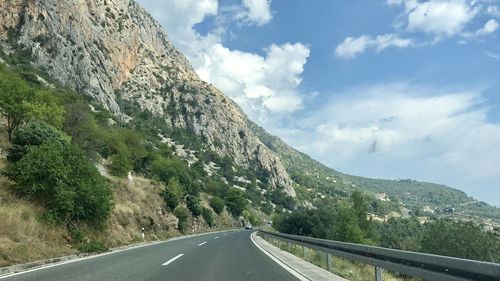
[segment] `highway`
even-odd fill
[[[177,281],[244,281],[248,280],[273,281],[298,280],[273,261],[253,244],[250,237],[251,231],[235,231],[209,234],[171,241],[132,249],[99,256],[32,271],[0,279],[0,280],[19,281],[86,281],[125,280],[164,281],[168,280]]]

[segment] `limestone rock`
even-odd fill
[[[94,99],[115,114],[120,114],[117,93],[125,100],[135,102],[142,109],[147,109],[156,116],[160,116],[173,126],[190,130],[204,140],[210,149],[234,159],[235,164],[255,170],[268,171],[271,187],[283,186],[291,196],[295,196],[289,176],[281,162],[259,139],[248,127],[247,118],[238,106],[215,87],[201,80],[194,71],[187,59],[170,42],[166,32],[139,4],[132,0],[0,0],[0,38],[5,41],[11,37],[24,49],[31,51],[34,65],[43,70],[63,84]]]

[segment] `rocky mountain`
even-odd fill
[[[288,194],[295,196],[290,177],[280,160],[254,133],[248,125],[249,121],[239,107],[213,86],[202,81],[193,70],[186,58],[170,43],[167,33],[142,7],[132,0],[0,0],[0,39],[14,44],[31,55],[33,65],[56,79],[63,85],[84,94],[118,116],[123,114],[121,107],[124,102],[132,103],[155,116],[163,118],[171,126],[188,130],[204,141],[208,148],[221,155],[231,157],[236,165],[267,175],[271,186],[285,188]],[[124,121],[135,116],[123,116]]]

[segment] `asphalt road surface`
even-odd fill
[[[282,281],[289,280],[296,281],[296,278],[274,262],[254,245],[250,238],[251,231],[238,231],[232,232],[217,233],[171,241],[109,254],[32,271],[0,279],[0,280],[19,281],[103,281],[111,280],[154,281],[162,280],[183,281],[244,281],[249,280],[256,281]]]

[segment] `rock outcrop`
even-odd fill
[[[295,195],[288,175],[280,160],[256,136],[247,125],[247,118],[239,107],[213,86],[202,81],[193,70],[188,61],[170,42],[165,31],[142,7],[132,0],[0,0],[0,38],[5,41],[13,40],[24,49],[30,51],[35,65],[63,84],[94,99],[115,114],[120,114],[117,95],[127,101],[136,103],[140,108],[149,110],[154,115],[163,117],[171,125],[189,130],[204,140],[210,149],[234,159],[235,164],[252,169],[268,171],[269,181],[273,187],[283,186],[290,195]]]

